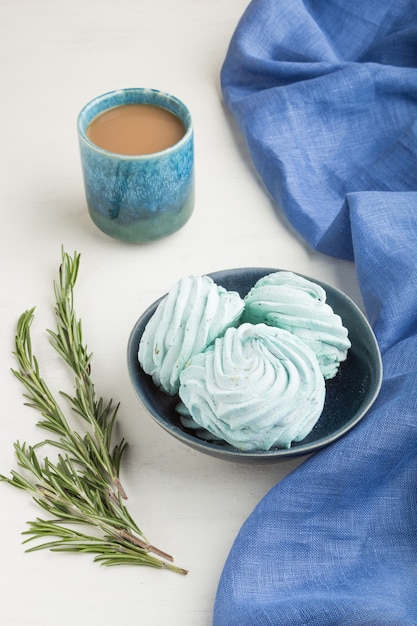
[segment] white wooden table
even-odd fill
[[[302,461],[294,461],[275,465],[247,466],[228,463],[197,453],[170,437],[151,420],[136,398],[128,376],[126,354],[128,335],[141,312],[183,275],[244,266],[266,266],[300,271],[343,289],[360,304],[360,298],[353,265],[315,253],[300,240],[274,206],[254,170],[242,140],[221,101],[218,76],[232,33],[247,4],[246,0],[117,0],[35,0],[0,0],[0,123],[1,293],[0,359],[1,369],[0,474],[17,467],[12,444],[17,440],[35,443],[43,433],[35,427],[37,413],[23,406],[22,387],[9,371],[15,364],[12,354],[17,317],[27,308],[37,306],[32,338],[45,376],[52,387],[59,390],[62,380],[56,357],[49,347],[45,330],[53,324],[53,288],[62,248],[82,253],[75,303],[93,359],[93,375],[97,392],[121,401],[119,416],[120,430],[130,444],[121,473],[129,498],[129,509],[151,541],[174,555],[177,564],[189,569],[188,577],[146,568],[105,568],[93,563],[89,556],[37,552],[25,555],[21,533],[39,512],[26,493],[0,483],[1,590],[0,615],[1,626],[112,625],[130,622],[150,626],[210,626],[217,583],[228,551],[242,523],[265,493]],[[164,240],[144,246],[127,245],[108,238],[95,228],[87,213],[78,154],[76,119],[79,109],[94,96],[115,88],[129,86],[155,87],[175,94],[188,105],[194,117],[196,158],[196,207],[192,219],[181,231]]]

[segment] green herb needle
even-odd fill
[[[38,362],[32,351],[30,328],[34,318],[34,309],[26,311],[18,321],[14,352],[19,368],[11,370],[25,388],[26,404],[39,412],[42,416],[36,425],[49,432],[51,436],[33,446],[17,441],[14,445],[17,462],[22,472],[11,470],[11,477],[0,475],[0,480],[30,493],[35,502],[48,514],[48,519],[39,518],[28,523],[28,529],[22,533],[28,536],[24,543],[36,540],[42,541],[26,551],[46,549],[56,552],[74,552],[95,554],[94,560],[108,566],[127,564],[163,568],[185,575],[188,571],[174,565],[172,557],[150,544],[130,515],[124,503],[126,495],[119,479],[121,460],[127,444],[123,439],[113,446],[112,437],[119,406],[97,397],[91,375],[91,363],[92,357],[83,341],[82,326],[74,310],[73,295],[81,257],[75,252],[72,258],[62,248],[62,261],[59,272],[59,280],[54,282],[55,299],[56,331],[48,330],[50,343],[70,369],[74,377],[74,394],[60,393],[73,417],[82,417],[83,435],[73,430],[63,411],[40,374]],[[40,458],[39,450],[47,444],[58,450],[57,459],[54,463],[47,456]],[[89,527],[93,534],[76,531],[73,526]]]

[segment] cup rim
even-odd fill
[[[177,150],[191,138],[194,132],[193,125],[193,121],[189,109],[180,99],[168,92],[159,89],[143,87],[130,87],[108,91],[97,96],[88,101],[81,109],[77,118],[78,137],[92,149],[108,157],[120,158],[128,160],[147,160],[155,158],[160,158],[160,156]],[[89,124],[95,117],[106,110],[129,103],[124,100],[124,101],[102,109],[90,117],[86,124],[85,119],[91,109],[103,102],[110,101],[120,96],[134,96],[134,94],[144,94],[148,93],[150,98],[153,96],[158,96],[174,103],[177,107],[183,111],[185,119],[180,118],[185,127],[185,132],[181,139],[171,146],[160,151],[151,153],[134,155],[112,152],[98,146],[89,139],[86,134],[86,130]],[[164,108],[162,104],[151,102],[157,106]],[[166,109],[178,117],[178,114],[171,110]],[[133,104],[134,100],[129,102]]]

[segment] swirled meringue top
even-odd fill
[[[323,376],[327,379],[333,378],[337,373],[340,363],[346,359],[348,350],[351,344],[348,338],[348,331],[344,326],[339,315],[335,314],[331,306],[326,303],[326,291],[319,285],[291,272],[279,271],[262,277],[249,292],[245,298],[245,310],[241,320],[256,324],[261,322],[287,330],[302,339],[313,351],[318,359]]]
[[[237,292],[229,291],[218,285],[209,276],[189,276],[181,279],[171,288],[167,295],[160,303],[146,326],[139,345],[138,358],[143,370],[152,377],[155,384],[170,395],[176,395],[179,387],[179,376],[184,366],[192,356],[203,351],[217,337],[222,335],[228,327],[238,323],[244,307],[243,300]]]
[[[202,427],[240,450],[268,450],[272,447],[289,448],[292,442],[304,439],[317,421],[323,409],[325,397],[325,387],[324,380],[314,353],[303,341],[285,330],[265,325],[244,323],[237,328],[230,328],[204,352],[193,357],[181,373],[179,395],[194,421]]]

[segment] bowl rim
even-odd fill
[[[259,277],[271,273],[283,271],[290,271],[325,288],[327,295],[336,296],[344,300],[366,330],[368,340],[373,348],[372,353],[374,358],[372,365],[374,377],[371,391],[367,390],[366,403],[345,423],[334,431],[318,439],[304,443],[298,442],[289,448],[273,448],[269,450],[249,451],[242,451],[227,444],[220,445],[201,439],[189,432],[183,430],[159,414],[144,395],[139,393],[136,370],[141,367],[138,362],[137,355],[140,338],[143,332],[142,327],[148,320],[156,309],[159,303],[167,296],[167,291],[145,309],[135,323],[129,335],[127,351],[128,355],[128,371],[136,394],[146,411],[159,426],[177,439],[199,451],[220,458],[237,461],[271,461],[286,460],[293,457],[309,455],[329,445],[339,439],[355,427],[369,410],[375,401],[381,389],[383,372],[381,355],[375,335],[365,315],[355,302],[342,290],[316,278],[291,270],[267,267],[239,267],[205,273],[217,283],[222,286],[222,277],[227,276],[241,276],[254,272],[259,273]],[[144,376],[149,378],[149,382],[153,385],[152,378],[142,371]]]

